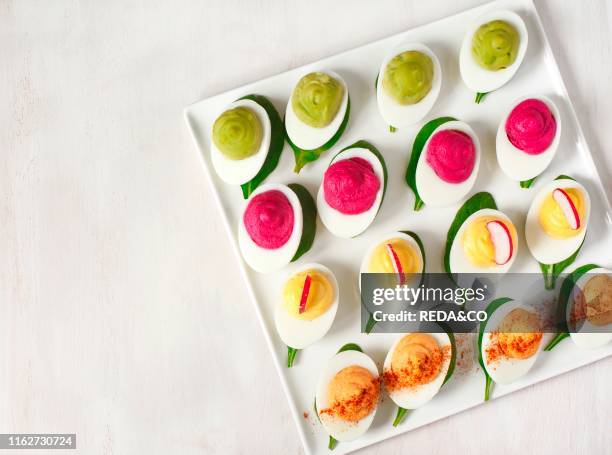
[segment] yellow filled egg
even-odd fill
[[[292,317],[303,320],[313,320],[325,313],[330,307],[334,300],[334,290],[329,280],[321,273],[314,269],[309,269],[300,272],[292,276],[286,283],[283,292],[283,307]]]
[[[372,273],[392,273],[415,274],[420,273],[422,269],[422,261],[419,254],[412,245],[405,240],[400,238],[391,238],[377,246],[372,253],[370,259],[368,267],[368,271]]]
[[[497,217],[491,216],[482,216],[474,219],[466,228],[461,239],[464,252],[469,261],[475,266],[485,268],[490,267],[494,267],[496,264],[495,258],[496,254],[495,245],[491,237],[490,231],[487,224],[494,221],[503,224],[510,233],[513,245],[517,245],[517,236],[516,231],[512,223],[508,223],[507,221]]]
[[[539,217],[539,221],[542,228],[546,234],[553,238],[562,239],[573,237],[580,233],[584,225],[585,207],[584,196],[579,188],[563,188],[558,198],[554,197],[554,191],[545,197],[540,208]],[[565,196],[565,208],[561,205],[564,201],[563,196]]]

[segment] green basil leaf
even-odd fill
[[[434,131],[441,125],[447,122],[457,120],[452,117],[439,117],[428,122],[423,126],[416,136],[413,145],[410,158],[406,172],[405,179],[408,185],[413,191],[415,198],[414,210],[418,211],[424,204],[420,197],[416,183],[416,171],[418,162],[424,147],[427,141]]]
[[[334,437],[330,435],[329,437],[328,448],[330,450],[334,450],[338,442]]]
[[[258,186],[274,171],[278,164],[284,145],[284,127],[280,116],[271,102],[265,97],[261,95],[251,94],[245,96],[239,99],[246,99],[254,101],[262,107],[266,112],[269,118],[271,127],[271,132],[270,143],[264,163],[258,173],[248,182],[241,185],[244,199],[247,199]]]
[[[363,352],[362,348],[357,344],[355,343],[347,343],[340,348],[337,353],[340,353],[346,351],[356,351]]]
[[[451,344],[451,357],[449,367],[446,375],[442,385],[446,384],[448,380],[452,377],[456,365],[456,361],[457,351],[455,337],[449,326],[447,324],[440,322],[437,324],[441,326],[448,336]]]
[[[287,346],[288,350],[287,363],[287,368],[291,368],[293,364],[298,351],[298,349]]]
[[[461,226],[469,216],[478,211],[486,208],[493,209],[497,209],[495,201],[492,195],[487,192],[480,192],[475,194],[462,205],[458,211],[448,231],[445,249],[444,260],[444,268],[447,274],[452,278],[452,272],[450,268],[450,253],[453,242]]]
[[[475,97],[475,103],[478,104],[485,98],[485,96],[489,94],[491,92],[477,92],[476,96]]]
[[[531,179],[523,181],[520,181],[520,187],[526,189],[531,187],[537,177],[537,176]]]
[[[398,408],[396,416],[393,422],[393,427],[396,427],[402,422],[406,415],[408,411],[408,409],[401,407],[398,406]]]
[[[372,331],[377,322],[374,318],[373,314],[368,312],[369,315],[368,320],[366,324],[365,331],[366,334],[370,334]]]
[[[542,272],[544,276],[545,287],[547,290],[551,290],[555,288],[556,280],[557,278],[563,271],[565,269],[573,263],[577,257],[584,243],[584,239],[583,241],[575,252],[571,256],[564,260],[558,263],[554,264],[547,264],[539,263]]]
[[[302,208],[303,218],[303,225],[302,234],[298,248],[291,262],[295,261],[308,251],[309,251],[313,244],[316,232],[316,217],[317,213],[315,201],[306,188],[300,184],[294,183],[287,186],[297,195]]]
[[[544,349],[544,351],[550,351],[556,346],[563,340],[571,335],[567,332],[560,332],[555,335],[555,336],[548,344]]]
[[[350,114],[350,97],[348,97],[346,112],[337,132],[333,135],[331,139],[321,146],[315,149],[309,150],[304,150],[300,148],[292,142],[285,130],[285,136],[289,144],[293,151],[295,158],[295,163],[294,172],[298,174],[305,165],[318,159],[322,153],[328,150],[336,144],[345,130],[347,126]]]

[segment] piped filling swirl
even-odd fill
[[[494,20],[480,26],[475,33],[472,40],[472,54],[478,65],[485,69],[492,71],[497,71],[511,66],[516,60],[518,53],[520,39],[519,34],[515,27],[506,21],[498,20]]]
[[[233,160],[242,160],[255,154],[259,149],[262,141],[263,133],[263,128],[257,116],[252,110],[245,107],[238,107],[224,111],[214,122],[212,134],[213,141],[218,150],[227,158]]]
[[[292,95],[292,108],[296,116],[304,123],[312,127],[321,128],[328,126],[333,120],[337,114],[340,108],[344,93],[344,87],[342,83],[328,74],[321,72],[314,72],[308,74],[301,79],[296,86]]]
[[[462,131],[448,129],[437,132],[430,138],[426,153],[426,161],[431,167],[439,178],[448,183],[456,184],[461,183],[469,178],[474,168],[476,159],[476,151],[474,143],[470,136]]]
[[[545,103],[536,99],[528,99],[517,105],[510,113],[505,124],[505,128],[508,139],[515,147],[531,155],[535,155],[540,154],[547,150],[553,141],[557,128],[556,120],[551,111]]]
[[[294,214],[292,205],[285,194],[278,190],[271,190],[255,196],[250,200],[243,217],[243,221],[248,234],[255,244],[265,249],[277,249],[286,244],[291,236],[294,226]]]
[[[334,162],[325,172],[323,186],[325,200],[329,206],[343,214],[354,215],[362,213],[368,210],[374,205],[380,186],[380,182],[371,164],[363,158],[355,157]]]

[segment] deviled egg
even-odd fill
[[[277,166],[284,143],[284,137],[282,121],[278,113],[270,101],[263,96],[252,94],[239,99],[227,106],[214,122],[211,129],[211,160],[216,173],[224,182],[234,185],[241,185],[245,200],[256,188]]]
[[[286,109],[285,120],[285,127],[288,141],[295,155],[295,172],[299,173],[303,166],[318,159],[321,153],[331,148],[341,137],[348,123],[350,108],[350,101],[347,84],[337,73],[330,71],[317,71],[306,74],[302,77],[294,88]]]
[[[423,282],[426,263],[426,257],[422,241],[416,233],[409,231],[399,231],[385,234],[376,240],[366,252],[360,266],[359,287],[361,292],[363,275],[370,273],[385,274],[385,278],[381,284],[387,287],[402,286],[420,286]],[[368,307],[367,302],[363,302],[366,309],[370,315],[365,327],[365,332],[370,333],[374,327],[376,322],[373,317],[374,307]]]
[[[353,237],[363,232],[372,223],[378,212],[383,200],[387,183],[387,171],[384,159],[378,150],[366,141],[359,141],[344,149],[334,157],[325,173],[317,195],[317,209],[322,222],[330,232],[339,237]]]
[[[507,272],[514,262],[518,248],[518,238],[516,228],[509,217],[497,209],[494,199],[490,193],[482,192],[474,195],[459,209],[455,218],[449,229],[447,237],[444,261],[446,271],[450,274],[461,273],[497,273],[502,274]]]
[[[503,172],[513,180],[520,181],[521,187],[526,188],[530,187],[534,180],[539,175],[548,167],[555,155],[559,144],[561,131],[561,118],[558,109],[554,103],[547,98],[541,96],[523,98],[514,103],[510,111],[502,119],[497,132],[496,143],[497,160]]]
[[[526,218],[525,233],[528,248],[533,256],[540,264],[545,277],[545,285],[548,290],[553,288],[557,276],[567,264],[559,265],[576,256],[583,243],[588,225],[591,206],[589,195],[585,188],[572,178],[565,176],[559,176],[558,178],[544,186],[536,195],[531,205]]]
[[[557,308],[562,330],[550,341],[544,350],[549,351],[565,338],[570,337],[577,346],[588,349],[597,348],[605,345],[612,341],[612,270],[603,268],[595,264],[586,264],[576,269],[564,279],[560,289]]]
[[[456,358],[456,348],[452,332],[446,333],[412,333],[403,335],[391,347],[385,359],[383,371],[383,380],[390,397],[398,407],[398,412],[392,426],[397,426],[403,419],[407,411],[421,407],[432,399],[453,374]]]
[[[329,361],[320,376],[316,392],[315,403],[317,414],[324,428],[330,436],[329,448],[333,449],[338,441],[342,442],[355,440],[366,432],[373,421],[380,398],[380,380],[377,366],[371,358],[362,352],[361,348],[355,344],[347,344]]]
[[[528,33],[525,23],[519,15],[510,11],[493,11],[478,17],[467,29],[460,51],[460,72],[463,80],[467,87],[477,93],[475,102],[479,103],[487,93],[498,89],[508,82],[515,74],[523,60],[527,49],[528,39]]]
[[[245,262],[256,271],[265,273],[279,269],[297,259],[309,250],[313,243],[316,229],[316,207],[311,195],[304,187],[298,184],[266,184],[258,188],[248,200],[240,220],[238,230],[238,237],[240,249]]]
[[[382,62],[376,82],[376,93],[379,111],[392,132],[396,129],[417,123],[430,111],[438,96],[440,91],[442,77],[441,66],[437,57],[429,47],[419,43],[405,43],[396,47]]]
[[[609,343],[612,339],[612,270],[601,268],[593,268],[577,280],[572,293],[570,302],[567,308],[567,317],[569,332],[573,342],[577,345],[584,348],[597,348]]]
[[[383,235],[375,242],[371,246],[366,252],[362,261],[360,269],[360,274],[369,273],[378,273],[391,274],[397,276],[397,281],[393,284],[398,284],[403,285],[408,283],[413,276],[418,276],[420,281],[425,270],[425,266],[426,260],[422,242],[416,233],[409,231],[398,231]]]
[[[302,265],[293,271],[284,284],[281,296],[275,310],[275,323],[280,337],[288,348],[287,368],[292,366],[298,350],[303,349],[324,337],[332,325],[338,308],[339,290],[337,281],[331,270],[321,264],[312,263]]]
[[[479,362],[484,371],[486,380],[484,401],[488,401],[491,395],[491,387],[493,382],[499,384],[510,384],[526,374],[534,364],[541,349],[542,331],[542,324],[537,313],[530,308],[509,298],[503,297],[491,302],[487,308],[488,319],[480,323],[478,341],[478,356]]]
[[[406,176],[407,182],[415,194],[414,210],[418,210],[425,204],[435,207],[442,207],[454,204],[466,196],[472,188],[476,180],[480,162],[481,152],[479,140],[471,127],[467,124],[449,117],[441,117],[427,123],[416,136]]]

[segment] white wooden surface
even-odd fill
[[[182,115],[182,108],[193,101],[483,3],[479,1],[271,1],[56,1],[0,0],[0,432],[76,432],[80,454],[302,453],[300,444],[275,372],[238,271]],[[368,453],[492,453],[603,453],[612,447],[612,362],[608,359],[364,450]],[[542,0],[536,2],[611,198],[612,155],[612,50],[609,33],[612,7],[607,1]]]

